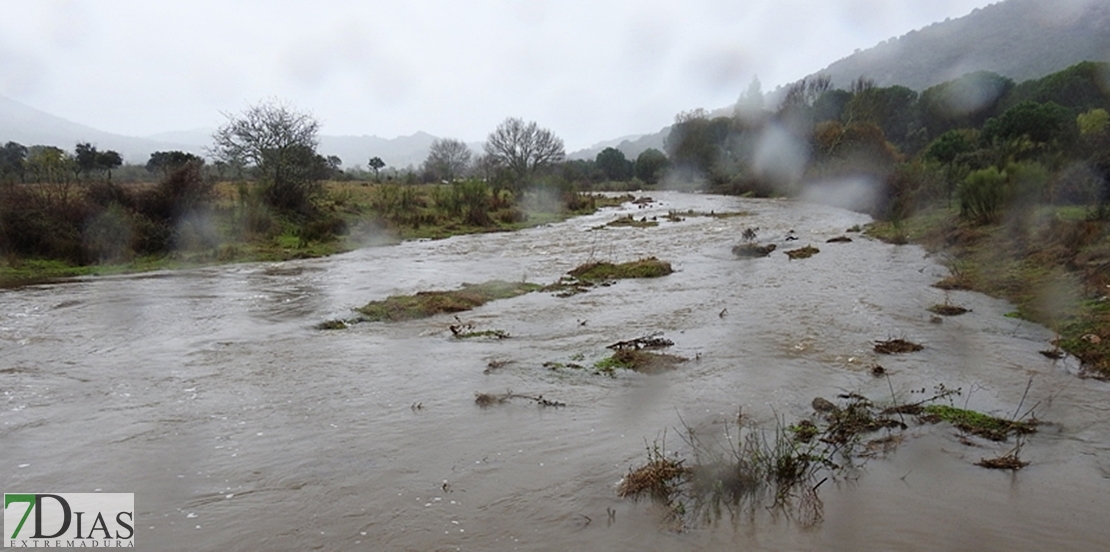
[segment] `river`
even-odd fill
[[[948,271],[917,246],[893,246],[851,233],[851,243],[824,243],[869,220],[865,215],[816,204],[665,192],[647,209],[631,205],[524,231],[369,247],[329,258],[82,279],[0,291],[0,482],[5,492],[135,492],[137,546],[146,550],[1036,550],[1096,550],[1110,544],[1110,383],[1078,378],[1073,360],[1053,361],[1039,354],[1053,335],[1043,327],[1006,316],[1013,306],[972,292],[945,292],[929,286]],[[668,451],[685,452],[675,432],[683,423],[710,433],[742,409],[747,419],[766,426],[811,415],[810,400],[854,391],[872,398],[911,400],[937,385],[962,389],[954,404],[1009,418],[1022,400],[1044,423],[1020,451],[1030,466],[1016,473],[983,469],[973,463],[1006,452],[1011,445],[973,440],[969,446],[946,424],[914,426],[901,446],[820,487],[825,519],[812,528],[776,514],[674,531],[651,502],[620,499],[615,488],[624,473],[646,461],[646,446],[664,441]],[[501,329],[512,337],[500,340],[456,340],[449,330],[451,315],[394,324],[363,323],[335,332],[313,328],[373,299],[496,279],[547,283],[588,260],[629,261],[649,255],[672,262],[677,272],[659,279],[622,281],[565,299],[541,292],[494,302],[459,316],[479,329]],[[589,364],[605,355],[607,344],[657,332],[676,342],[669,352],[689,358],[678,370],[653,377],[624,371],[615,377],[544,368],[544,362]],[[689,217],[652,228],[594,228],[621,215],[662,216],[670,209],[750,213],[740,218]],[[781,248],[767,258],[739,260],[730,251],[747,227],[758,227],[759,241]],[[542,407],[524,399],[480,409],[474,393],[511,391],[566,403],[565,408]],[[925,345],[921,352],[879,358],[873,343],[899,337]],[[972,311],[934,324],[926,307],[947,300]],[[781,250],[810,243],[822,251],[809,259],[791,261]],[[876,361],[886,368],[889,379],[870,375]]]

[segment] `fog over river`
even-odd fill
[[[0,291],[0,486],[6,492],[135,492],[137,546],[144,550],[1092,550],[1110,547],[1110,383],[1077,378],[1074,360],[1053,361],[1039,354],[1053,336],[1046,328],[1006,316],[1013,306],[978,294],[932,288],[948,270],[918,247],[888,245],[853,233],[851,243],[824,243],[869,217],[820,204],[666,192],[647,208],[625,207],[521,232],[466,236],[363,249],[330,258],[83,279]],[[962,391],[952,404],[1010,418],[1033,378],[1025,402],[1044,423],[1020,450],[1029,467],[1015,473],[977,468],[975,461],[1007,452],[1014,445],[973,439],[967,445],[949,424],[912,425],[903,444],[820,486],[825,519],[813,527],[761,510],[752,517],[673,531],[656,504],[617,497],[616,486],[627,470],[645,463],[646,446],[666,438],[667,451],[689,453],[674,429],[684,423],[709,436],[742,409],[747,420],[773,430],[777,419],[795,420],[812,415],[811,399],[847,393],[911,402],[939,384]],[[548,283],[588,260],[630,261],[647,255],[671,262],[677,272],[658,279],[621,281],[564,299],[542,291],[491,303],[459,316],[479,329],[503,329],[509,340],[457,340],[450,331],[451,315],[398,323],[364,323],[334,332],[313,327],[375,299],[496,279]],[[580,370],[544,368],[544,362],[591,364],[608,354],[607,344],[656,332],[676,342],[668,352],[691,359],[672,372],[651,376],[621,370],[612,378]],[[651,228],[594,228],[620,215],[661,216],[671,209],[751,213],[731,218],[692,217]],[[758,227],[759,241],[780,247],[766,259],[737,259],[730,251],[747,227]],[[522,400],[480,409],[474,393],[508,391],[567,403],[559,409]],[[872,352],[875,341],[901,337],[924,345],[921,352],[883,357]],[[972,311],[934,324],[927,307],[947,300]],[[809,244],[822,251],[809,259],[789,260],[782,250]],[[870,374],[874,363],[883,364],[890,379]]]

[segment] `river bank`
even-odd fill
[[[957,209],[936,207],[897,222],[875,222],[868,227],[868,234],[892,243],[915,243],[924,247],[949,269],[949,274],[935,284],[938,288],[971,290],[1012,301],[1017,308],[1011,315],[1040,324],[1053,330],[1058,335],[1043,353],[1047,356],[1072,354],[1083,363],[1083,375],[1110,380],[1110,266],[1110,224],[1092,217],[1086,209],[1047,207],[1024,211],[995,224],[981,225],[961,220]]]
[[[111,248],[122,253],[87,265],[61,259],[25,257],[13,254],[0,257],[0,288],[52,281],[68,277],[114,275],[248,262],[274,262],[330,256],[364,247],[393,244],[416,239],[442,239],[457,235],[514,231],[557,222],[635,199],[632,195],[568,193],[559,198],[545,194],[526,194],[518,200],[502,193],[499,197],[482,184],[469,191],[479,197],[473,209],[452,195],[452,185],[369,184],[361,182],[326,182],[318,205],[329,227],[321,231],[261,210],[250,201],[250,187],[242,183],[222,182],[214,186],[210,206],[175,229],[178,245],[164,255],[130,255],[125,248]],[[125,241],[136,238],[125,231],[114,238]],[[146,185],[129,185],[128,191],[142,190]],[[262,231],[257,219],[263,218]]]

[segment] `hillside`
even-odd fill
[[[113,134],[55,116],[0,95],[0,144],[11,141],[26,145],[53,145],[71,152],[77,143],[89,142],[101,150],[117,150],[127,163],[144,164],[154,151],[180,150],[204,156],[211,143],[212,129],[196,129],[166,132],[144,137],[135,137]],[[320,136],[320,153],[326,156],[335,155],[341,158],[345,167],[359,166],[364,168],[371,157],[381,157],[389,167],[403,169],[409,166],[418,167],[427,156],[430,144],[437,138],[422,131],[412,135],[389,139],[372,136]],[[479,151],[481,146],[471,144],[472,149]]]
[[[145,163],[152,151],[167,150],[181,150],[203,155],[202,148],[195,145],[125,136],[102,131],[49,114],[0,95],[0,142],[14,141],[26,145],[53,145],[71,151],[78,142],[88,142],[103,150],[114,150],[121,154],[125,161],[133,163]]]
[[[845,88],[860,76],[872,79],[879,86],[901,85],[918,91],[975,71],[990,71],[1020,82],[1041,77],[1083,61],[1110,61],[1110,3],[1103,0],[1007,0],[975,11],[964,17],[937,23],[859,52],[836,62],[816,73],[830,76],[834,87]]]

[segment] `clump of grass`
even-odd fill
[[[1018,434],[1018,446],[1008,454],[996,459],[980,461],[977,465],[1001,469],[1019,469],[1027,464],[1017,457],[1023,434],[1031,431],[1035,421],[1015,423],[956,408],[929,404],[962,392],[937,385],[933,396],[917,403],[881,407],[866,397],[855,393],[840,394],[837,403],[819,397],[813,400],[814,415],[790,425],[777,418],[775,430],[765,430],[744,421],[742,413],[732,422],[724,422],[723,438],[709,439],[707,435],[722,435],[715,420],[712,431],[696,431],[683,421],[683,439],[689,450],[689,462],[676,454],[666,457],[658,444],[648,448],[648,463],[631,471],[618,488],[618,495],[638,497],[647,494],[667,507],[673,518],[683,524],[692,517],[708,523],[718,520],[727,512],[733,516],[763,509],[795,515],[804,524],[816,523],[822,516],[822,503],[816,492],[824,482],[857,467],[861,460],[890,452],[906,439],[906,415],[916,416],[919,422],[932,423],[930,416],[944,415],[954,420],[973,420],[981,426],[988,419],[995,429]],[[881,431],[883,435],[865,440],[863,436]]]
[[[595,229],[599,229],[607,227],[625,227],[640,228],[655,227],[659,224],[657,220],[649,220],[646,216],[639,219],[637,219],[631,214],[626,215],[626,216],[618,218],[600,226],[593,228]]]
[[[568,272],[561,280],[542,288],[546,291],[556,292],[559,297],[566,297],[585,292],[598,285],[609,285],[613,282],[620,279],[651,278],[661,277],[673,273],[673,268],[669,262],[662,261],[654,257],[648,257],[634,261],[617,264],[603,261],[585,263]]]
[[[480,284],[464,284],[461,289],[449,291],[429,291],[419,292],[413,295],[391,296],[384,300],[371,302],[357,309],[365,321],[401,321],[428,317],[443,313],[456,313],[472,309],[493,300],[511,298],[541,289],[540,285],[524,282],[491,281]]]
[[[645,374],[654,375],[677,369],[678,365],[689,360],[682,357],[661,353],[650,352],[634,349],[618,349],[610,356],[597,362],[594,366],[600,371],[607,373],[612,373],[618,369],[626,369]]]
[[[878,342],[874,346],[874,352],[882,354],[896,354],[901,353],[916,352],[923,349],[922,345],[899,338]]]
[[[1012,434],[1020,435],[1034,433],[1038,424],[1038,420],[1022,421],[1008,420],[987,415],[976,411],[958,408],[946,405],[928,405],[923,408],[922,420],[929,422],[948,422],[963,432],[995,441],[1004,441]]]
[[[763,246],[758,245],[754,243],[745,243],[732,247],[732,253],[736,256],[742,258],[759,258],[767,256],[776,249],[776,244],[770,244]]]
[[[349,326],[348,322],[343,320],[337,319],[325,321],[316,325],[315,328],[319,330],[338,330],[347,329]]]
[[[660,444],[656,443],[647,448],[648,460],[644,465],[634,469],[630,469],[628,473],[618,484],[617,493],[621,498],[630,498],[638,499],[645,494],[658,501],[669,504],[678,492],[681,484],[690,474],[690,470],[683,465],[684,461],[676,458],[667,458]]]
[[[634,261],[616,264],[609,262],[594,262],[583,264],[568,272],[568,275],[580,281],[587,282],[598,282],[621,279],[638,278],[653,278],[665,276],[673,273],[673,268],[669,262],[662,261],[654,257],[648,257]]]
[[[936,314],[947,316],[956,316],[970,312],[970,310],[962,307],[946,303],[944,304],[937,304],[930,306],[927,310]]]
[[[820,252],[818,248],[808,245],[801,248],[790,250],[785,252],[791,260],[798,259],[805,259],[813,256]]]

